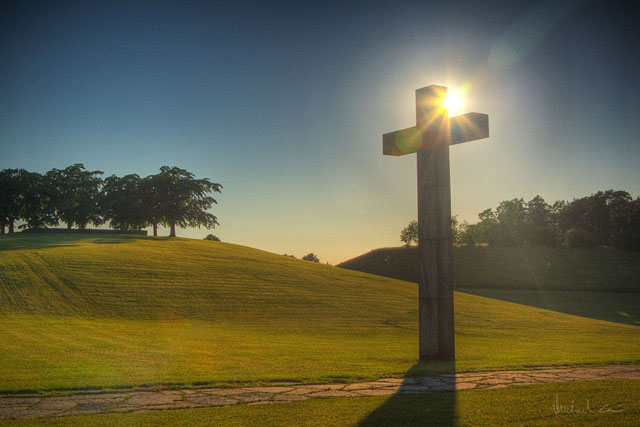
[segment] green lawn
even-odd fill
[[[90,426],[135,426],[142,425],[165,426],[202,426],[213,425],[236,426],[381,426],[507,426],[626,426],[637,425],[640,415],[640,380],[606,380],[521,386],[503,389],[450,392],[435,392],[411,395],[396,395],[389,397],[375,397],[328,399],[314,399],[309,401],[257,406],[241,405],[226,407],[180,410],[164,410],[135,414],[112,414],[58,418],[34,419],[10,423],[13,425]]]
[[[0,370],[0,390],[48,390],[78,388],[107,388],[165,384],[196,386],[207,384],[264,383],[275,380],[322,381],[347,381],[391,375],[402,376],[414,365],[417,354],[417,290],[415,284],[290,258],[232,244],[209,241],[128,236],[14,235],[0,237],[0,366],[11,368]],[[455,299],[457,371],[509,368],[536,365],[631,362],[640,360],[640,328],[569,315],[457,292]],[[423,364],[412,370],[415,374],[452,368],[445,364]]]

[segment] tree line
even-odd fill
[[[514,246],[524,244],[535,244],[549,246],[567,245],[572,247],[589,248],[600,246],[609,246],[627,250],[640,251],[640,198],[633,199],[627,191],[608,190],[598,192],[589,196],[576,199],[570,202],[557,201],[550,205],[539,194],[526,203],[522,197],[503,201],[494,209],[487,209],[479,213],[479,222],[471,225],[465,221],[461,223],[452,217],[452,237],[455,243],[471,245],[486,243],[492,245]],[[401,232],[401,240],[406,243],[417,242],[417,223],[413,221]]]
[[[5,169],[0,172],[0,228],[3,235],[7,226],[9,233],[14,233],[16,221],[25,221],[19,228],[39,229],[57,225],[63,221],[70,231],[74,226],[82,231],[90,224],[98,226],[108,222],[111,228],[119,230],[135,230],[153,226],[153,235],[157,236],[158,225],[169,226],[171,236],[176,236],[176,227],[203,226],[208,229],[218,226],[217,217],[206,211],[218,202],[209,194],[221,191],[222,186],[207,179],[196,179],[194,175],[186,170],[175,167],[162,166],[159,173],[142,178],[135,173],[120,177],[112,175],[102,180],[103,171],[87,171],[83,164],[77,163],[60,170],[55,168],[43,174],[22,169]]]

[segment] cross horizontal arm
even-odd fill
[[[462,143],[489,137],[489,130],[488,115],[486,114],[473,112],[453,117],[449,119],[450,125],[450,145]]]
[[[472,113],[456,116],[442,122],[442,129],[436,133],[439,137],[438,138],[444,137],[447,141],[447,145],[452,145],[490,137],[489,136],[488,114]],[[425,141],[422,132],[416,127],[412,127],[384,134],[383,137],[383,155],[399,156],[414,153],[423,148],[428,148],[437,142],[436,140]]]
[[[422,135],[416,126],[409,128],[389,133],[383,135],[383,155],[389,155],[398,156],[413,153],[418,151],[422,144]]]

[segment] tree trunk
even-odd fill
[[[156,237],[158,236],[158,227],[157,223],[153,223],[153,236]]]
[[[67,230],[70,231],[71,231],[72,227],[72,223],[70,222],[68,222],[67,225]]]
[[[176,232],[175,223],[173,222],[169,225],[171,225],[170,237],[176,237]]]
[[[14,221],[12,220],[10,220],[9,223],[8,232],[11,233],[9,234],[14,233]]]
[[[5,230],[4,223],[3,223],[1,224],[0,225],[0,234],[4,235],[5,234]]]

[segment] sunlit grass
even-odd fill
[[[0,239],[0,366],[9,368],[0,370],[0,390],[41,390],[91,387],[104,388],[161,384],[195,385],[240,382],[261,383],[285,379],[300,381],[347,381],[403,374],[414,365],[417,355],[417,289],[415,284],[312,263],[231,244],[187,239],[162,239],[114,236],[5,236]],[[457,370],[494,369],[535,365],[629,362],[640,360],[640,328],[567,315],[457,292],[455,301]],[[415,369],[417,373],[449,368],[440,364],[425,364]]]

